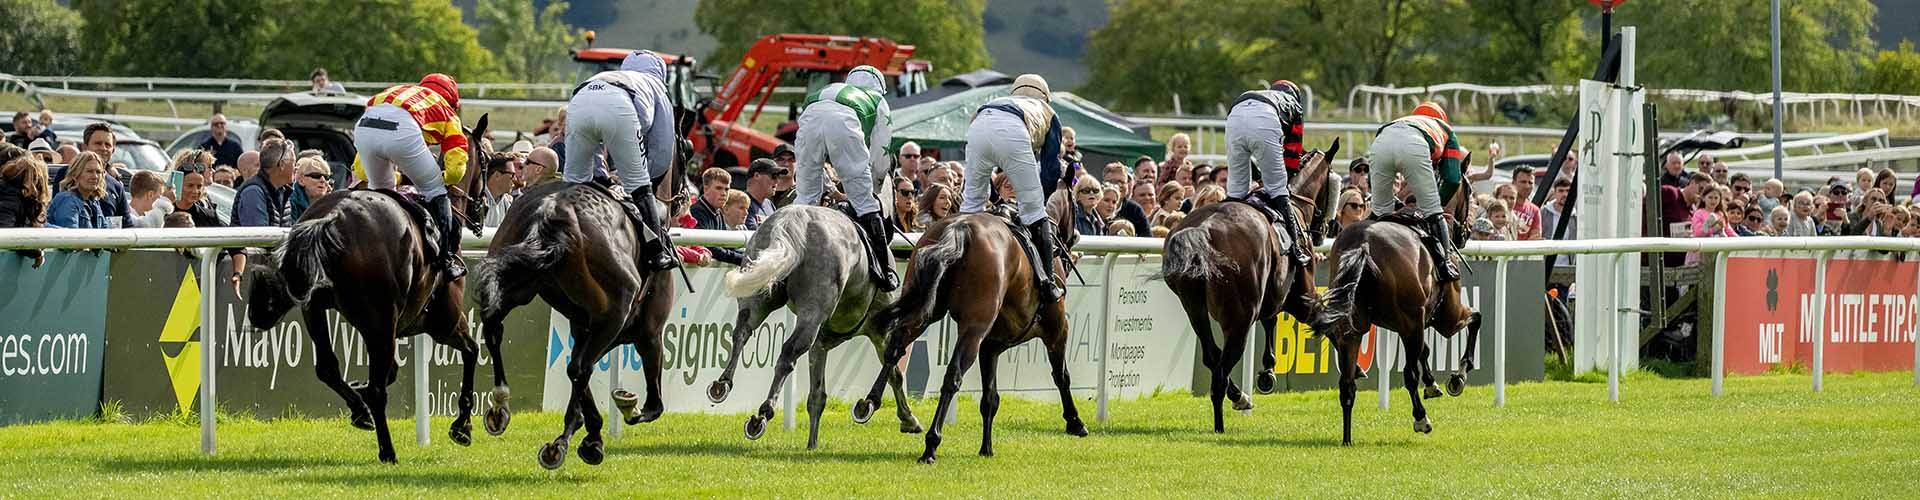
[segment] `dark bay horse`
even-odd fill
[[[472,384],[478,354],[462,308],[464,278],[449,280],[429,262],[434,258],[425,248],[431,240],[416,219],[425,209],[408,205],[389,193],[358,189],[334,192],[314,202],[264,263],[250,266],[246,316],[255,328],[270,328],[297,305],[315,350],[315,368],[318,378],[345,401],[354,427],[376,431],[381,462],[397,463],[386,417],[387,388],[397,380],[397,338],[425,332],[434,342],[451,347],[461,353],[464,373],[459,400],[461,410],[449,430],[449,439],[465,447],[471,443]],[[332,343],[325,311],[335,309],[357,330],[368,352],[369,382],[347,384]],[[475,213],[466,195],[478,187],[481,167],[491,160],[490,153],[475,147],[461,186],[449,187],[456,214]],[[479,138],[486,133],[487,118],[484,114],[468,134]],[[460,231],[458,226],[439,231]]]
[[[1214,431],[1224,432],[1222,398],[1230,398],[1236,410],[1251,411],[1253,401],[1227,377],[1244,354],[1249,333],[1256,320],[1265,325],[1260,334],[1263,365],[1258,382],[1261,392],[1271,392],[1274,382],[1273,338],[1279,313],[1285,311],[1307,325],[1318,316],[1318,295],[1313,278],[1313,266],[1297,266],[1281,243],[1273,224],[1257,209],[1242,202],[1214,203],[1194,211],[1166,238],[1161,277],[1181,302],[1201,346],[1202,363],[1210,370]],[[1319,222],[1326,215],[1325,205],[1331,198],[1326,189],[1332,156],[1340,149],[1336,138],[1329,152],[1309,151],[1306,165],[1292,182],[1292,203],[1274,210],[1297,210],[1296,220]],[[1219,325],[1222,343],[1215,343],[1213,323]],[[1316,246],[1318,231],[1309,231]]]
[[[1456,397],[1464,390],[1465,373],[1473,369],[1481,317],[1461,301],[1459,282],[1441,283],[1436,278],[1433,259],[1416,233],[1405,224],[1366,220],[1344,228],[1334,241],[1331,254],[1338,262],[1318,321],[1313,322],[1315,333],[1333,341],[1341,373],[1339,387],[1343,418],[1342,444],[1351,444],[1351,415],[1356,395],[1357,357],[1368,329],[1376,326],[1399,334],[1404,352],[1403,382],[1411,398],[1416,432],[1429,433],[1433,430],[1416,387],[1424,384],[1426,399],[1442,394],[1435,384],[1425,332],[1430,326],[1448,339],[1464,328],[1468,331],[1465,353],[1460,362],[1461,370],[1450,377],[1447,392]],[[1469,182],[1463,184],[1446,206],[1457,248],[1464,243],[1465,229],[1459,221],[1467,219],[1471,188]]]
[[[642,359],[647,392],[646,405],[636,413],[630,405],[636,397],[623,391],[614,396],[628,424],[654,421],[665,411],[661,396],[662,331],[674,301],[670,272],[644,272],[636,240],[640,231],[608,189],[595,185],[555,181],[529,188],[509,209],[489,248],[490,259],[478,266],[475,292],[481,318],[483,338],[494,361],[495,384],[487,414],[487,431],[495,436],[504,433],[509,420],[508,400],[510,395],[499,351],[507,314],[539,297],[570,321],[574,342],[566,370],[572,389],[562,433],[539,450],[537,460],[547,470],[561,467],[573,434],[585,426],[588,432],[577,452],[582,461],[595,466],[604,460],[603,419],[588,384],[593,365],[620,345],[635,345]],[[638,201],[657,204],[663,198],[678,204],[685,152],[684,146],[665,182],[656,183],[655,198]],[[654,213],[673,213],[662,207]]]
[[[747,439],[759,439],[773,415],[779,391],[801,353],[810,354],[810,388],[807,401],[809,417],[808,449],[817,448],[819,423],[827,401],[825,382],[827,353],[846,341],[863,336],[872,343],[876,355],[884,354],[885,331],[875,317],[897,294],[880,290],[869,277],[867,251],[855,222],[837,209],[796,205],[776,210],[754,233],[746,248],[749,265],[727,273],[728,295],[738,298],[739,307],[725,370],[709,388],[709,399],[715,403],[723,402],[731,388],[741,349],[770,314],[784,306],[794,311],[796,328],[781,347],[767,398],[744,426]],[[887,364],[881,369],[894,394],[902,433],[920,433],[922,428],[910,410],[898,364]]]
[[[883,366],[894,366],[928,325],[950,314],[957,326],[956,345],[944,377],[938,409],[926,434],[922,463],[932,463],[943,436],[942,429],[964,374],[977,359],[980,364],[982,432],[980,455],[991,457],[993,420],[1001,400],[997,388],[997,360],[1002,351],[1038,338],[1045,346],[1062,405],[1067,434],[1084,437],[1088,432],[1074,405],[1066,364],[1068,332],[1064,301],[1042,303],[1029,260],[1008,223],[997,215],[977,213],[948,217],[930,225],[917,243],[899,300],[881,312],[878,320],[889,333]],[[891,370],[883,370],[865,398],[855,404],[855,421],[866,421],[878,404]],[[1068,248],[1078,239],[1071,223],[1055,224],[1058,239]],[[1070,221],[1070,199],[1067,203],[1048,203],[1048,213],[1057,221]],[[1059,265],[1057,279],[1065,280],[1066,265]]]

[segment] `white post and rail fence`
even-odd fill
[[[1784,255],[1816,255],[1810,318],[1829,318],[1828,269],[1835,252],[1920,252],[1920,239],[1869,237],[1758,237],[1754,238],[1631,238],[1577,241],[1474,241],[1462,250],[1467,255],[1492,261],[1497,282],[1494,291],[1496,303],[1510,293],[1536,293],[1525,290],[1507,290],[1504,279],[1513,260],[1548,255],[1618,254],[1625,262],[1641,254],[1697,252],[1709,259],[1716,272],[1713,287],[1725,289],[1730,252],[1780,252]],[[216,263],[219,249],[237,247],[270,247],[281,242],[287,231],[276,228],[210,228],[202,229],[128,229],[124,230],[12,229],[0,231],[0,249],[192,249],[199,258],[199,284],[204,291],[218,288]],[[1083,269],[1112,279],[1114,263],[1123,255],[1151,256],[1162,251],[1161,239],[1093,236],[1083,238],[1074,251],[1107,257],[1101,267]],[[200,360],[204,381],[198,388],[203,450],[211,454],[215,448],[215,416],[218,399],[215,373],[219,342],[201,342]],[[1603,309],[1619,315],[1610,338],[1600,340],[1612,367],[1622,366],[1617,360],[1638,354],[1638,298],[1628,303],[1610,304]],[[1711,395],[1723,395],[1726,367],[1726,294],[1716,293],[1712,306]],[[1493,405],[1505,406],[1507,321],[1497,314],[1491,321],[1493,349]],[[681,244],[736,247],[744,245],[750,233],[675,229],[675,240]],[[1827,321],[1812,321],[1812,389],[1822,390],[1827,339]],[[1110,414],[1108,377],[1098,377],[1095,393],[1097,418],[1104,422]],[[416,431],[418,443],[427,443],[425,390],[416,390]],[[1904,278],[1901,307],[1920,307],[1913,297],[1920,289],[1920,270]],[[209,320],[215,316],[213,292],[201,295],[200,314]],[[1882,332],[1889,337],[1913,339],[1920,321],[1907,321],[1903,331]],[[464,245],[472,254],[485,247],[492,237],[491,230],[485,237],[468,237]],[[1913,353],[1915,384],[1920,386],[1920,342]],[[427,362],[414,363],[417,386],[424,383]],[[1585,300],[1620,300],[1632,294],[1605,294]],[[1386,368],[1384,349],[1375,348],[1375,364]],[[1382,376],[1381,406],[1386,407],[1388,377]],[[417,355],[425,359],[428,342],[415,344]],[[1608,378],[1617,385],[1620,369],[1610,369]],[[1104,302],[1096,309],[1106,315],[1113,305]],[[903,241],[896,240],[896,248],[907,249]],[[1104,370],[1107,355],[1097,360]]]

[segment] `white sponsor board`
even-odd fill
[[[1079,265],[1086,283],[1070,278],[1067,302],[1070,334],[1064,355],[1074,396],[1084,401],[1092,398],[1102,377],[1107,379],[1112,398],[1130,398],[1165,391],[1186,391],[1191,384],[1194,342],[1178,302],[1162,282],[1146,280],[1159,266],[1158,256],[1116,256],[1109,283],[1103,256],[1088,256]],[[669,412],[748,413],[766,400],[779,348],[794,329],[794,317],[784,309],[770,316],[743,348],[731,396],[719,405],[708,403],[705,390],[723,371],[738,303],[721,293],[725,268],[688,268],[696,293],[677,285],[674,312],[664,329],[662,393]],[[1046,349],[1038,340],[1009,349],[999,356],[1000,391],[1002,396],[1051,401],[1059,399]],[[953,352],[956,330],[949,319],[929,326],[907,358],[907,391],[912,395],[937,394]],[[829,397],[846,400],[863,396],[881,370],[872,344],[854,338],[831,352],[825,372]],[[564,411],[569,386],[564,372],[571,340],[568,320],[555,312],[549,329],[543,409]],[[596,363],[591,384],[594,395],[608,394],[608,376],[619,362],[621,388],[644,394],[643,366],[632,346],[623,346]],[[795,388],[792,397],[803,398],[810,381],[807,355],[797,360],[791,380]],[[978,364],[962,378],[962,393],[978,393]],[[1110,356],[1104,377],[1100,372],[1101,356]]]

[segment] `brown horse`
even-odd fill
[[[1318,299],[1313,277],[1313,265],[1297,266],[1282,246],[1276,230],[1261,211],[1243,202],[1215,203],[1195,210],[1166,238],[1162,268],[1159,276],[1180,300],[1200,344],[1203,364],[1210,370],[1214,431],[1224,432],[1222,397],[1232,399],[1235,410],[1250,411],[1253,407],[1251,399],[1227,378],[1244,353],[1250,329],[1257,319],[1263,324],[1262,339],[1263,368],[1258,383],[1260,392],[1271,392],[1274,382],[1273,332],[1277,329],[1278,313],[1285,311],[1309,325],[1318,315]],[[1340,150],[1337,138],[1328,152],[1309,151],[1306,166],[1292,182],[1291,206],[1273,208],[1297,211],[1296,220],[1318,221],[1326,216],[1322,208],[1330,197],[1324,188],[1329,177],[1330,158]],[[1213,324],[1217,324],[1225,345],[1215,344]],[[1318,245],[1318,231],[1310,231],[1314,245]]]
[[[958,328],[955,347],[942,386],[938,409],[927,432],[921,463],[932,463],[941,440],[943,427],[964,374],[977,359],[981,366],[982,456],[991,456],[993,420],[1001,400],[997,391],[997,358],[1003,351],[1037,338],[1046,346],[1054,383],[1059,388],[1067,434],[1085,437],[1088,432],[1075,407],[1065,363],[1068,335],[1064,300],[1042,304],[1032,266],[1007,221],[993,214],[976,213],[950,217],[934,222],[923,234],[910,261],[901,298],[875,318],[889,333],[883,366],[894,366],[929,324],[950,313]],[[866,422],[879,404],[891,370],[882,370],[867,396],[854,405],[855,422]],[[1055,225],[1058,239],[1069,248],[1078,239],[1070,222]],[[1057,221],[1071,221],[1069,203],[1048,203],[1048,213]],[[1063,271],[1056,278],[1066,279]]]
[[[433,341],[461,352],[464,372],[459,401],[461,410],[450,427],[449,439],[463,446],[471,444],[472,379],[477,361],[477,347],[470,334],[462,306],[465,278],[448,280],[431,262],[435,257],[426,250],[432,240],[418,221],[425,209],[405,204],[392,194],[359,189],[335,192],[315,201],[264,263],[250,266],[247,317],[255,328],[269,328],[298,305],[315,350],[315,367],[318,378],[345,401],[354,427],[376,431],[381,462],[397,462],[386,418],[387,387],[397,380],[397,338],[425,332]],[[333,346],[325,310],[334,308],[358,331],[369,358],[369,382],[346,383]],[[456,213],[475,213],[465,194],[477,189],[480,167],[491,161],[489,152],[477,149],[470,157],[465,181],[449,190]],[[486,133],[487,118],[484,114],[468,134],[478,137]],[[439,231],[460,231],[458,226]]]
[[[1447,393],[1457,397],[1464,388],[1465,373],[1473,369],[1481,316],[1461,302],[1459,282],[1443,283],[1437,281],[1434,260],[1417,234],[1406,223],[1416,220],[1408,216],[1400,223],[1366,220],[1347,227],[1336,237],[1331,253],[1338,261],[1321,316],[1313,324],[1316,333],[1333,341],[1341,373],[1339,387],[1343,418],[1343,444],[1351,444],[1351,415],[1356,395],[1357,357],[1368,329],[1376,326],[1399,334],[1404,352],[1403,382],[1410,396],[1416,432],[1429,433],[1433,430],[1416,387],[1424,384],[1426,399],[1442,394],[1435,384],[1424,333],[1430,326],[1449,339],[1464,327],[1468,330],[1466,353],[1461,360],[1461,370],[1450,377]],[[1456,246],[1463,245],[1464,226],[1458,221],[1467,219],[1471,187],[1464,182],[1447,206]]]
[[[556,469],[562,465],[573,434],[585,426],[588,432],[577,452],[582,461],[595,466],[604,460],[603,419],[588,385],[593,364],[620,345],[635,345],[645,368],[647,399],[643,408],[634,412],[635,395],[623,391],[614,395],[628,425],[654,421],[665,411],[661,396],[663,329],[674,299],[670,272],[644,272],[636,240],[642,228],[635,225],[619,202],[605,188],[596,185],[552,182],[531,188],[511,205],[489,249],[490,258],[478,267],[476,291],[485,343],[494,360],[495,384],[486,421],[489,434],[502,435],[510,419],[509,394],[500,349],[507,314],[539,297],[570,321],[574,343],[566,369],[572,388],[562,433],[540,449],[536,457],[543,468]],[[656,183],[654,197],[640,202],[685,202],[679,193],[687,147],[683,144],[666,181]],[[654,213],[672,213],[662,208]]]

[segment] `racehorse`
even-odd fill
[[[779,391],[801,353],[810,353],[810,389],[807,402],[810,422],[808,449],[817,448],[819,422],[826,405],[825,368],[827,353],[844,342],[862,336],[873,344],[876,355],[884,354],[885,331],[874,317],[894,299],[895,293],[879,291],[867,272],[867,251],[854,220],[832,208],[795,205],[774,212],[756,231],[747,244],[748,266],[727,272],[728,295],[738,298],[739,307],[725,370],[708,388],[709,399],[716,404],[726,400],[743,346],[772,312],[784,306],[794,311],[796,328],[781,348],[767,399],[746,422],[745,437],[758,440],[772,416]],[[896,362],[882,367],[886,381],[893,389],[902,433],[920,433],[921,427],[909,408],[902,375]]]
[[[494,361],[495,384],[486,417],[487,431],[496,436],[503,434],[510,420],[509,395],[500,349],[506,315],[538,297],[570,321],[573,344],[566,370],[572,388],[562,434],[539,450],[537,460],[549,470],[562,466],[572,435],[584,425],[588,431],[577,452],[582,461],[595,466],[604,460],[603,418],[587,385],[593,365],[619,345],[634,344],[643,361],[647,398],[644,408],[634,412],[635,395],[625,391],[615,392],[616,403],[629,425],[656,420],[664,410],[661,394],[662,331],[674,300],[670,272],[644,273],[636,240],[642,228],[637,228],[611,190],[597,184],[547,183],[530,188],[511,205],[489,248],[490,259],[478,266],[476,291],[484,341]],[[666,181],[656,183],[653,199],[637,201],[651,203],[679,203],[687,147],[683,142]],[[673,213],[663,208],[654,213]]]
[[[1351,444],[1351,416],[1357,390],[1355,381],[1359,374],[1357,357],[1369,328],[1378,327],[1399,333],[1404,353],[1403,382],[1411,398],[1416,432],[1429,433],[1433,430],[1416,387],[1424,384],[1426,399],[1440,396],[1423,332],[1430,326],[1449,339],[1464,327],[1468,332],[1465,353],[1460,361],[1461,369],[1450,377],[1446,393],[1456,397],[1464,390],[1465,374],[1474,368],[1481,315],[1461,302],[1459,282],[1441,283],[1436,279],[1434,260],[1421,242],[1422,235],[1410,228],[1418,226],[1418,219],[1396,213],[1385,218],[1399,223],[1365,220],[1344,228],[1334,241],[1331,254],[1339,260],[1319,320],[1313,323],[1315,332],[1333,341],[1341,373],[1339,385],[1343,419],[1343,444]],[[1464,183],[1446,206],[1457,248],[1464,244],[1465,227],[1459,222],[1466,219],[1472,194],[1470,183]]]
[[[1042,303],[1034,267],[1006,218],[984,212],[947,217],[931,224],[916,244],[900,299],[875,318],[889,334],[882,366],[894,366],[929,324],[950,313],[958,329],[955,347],[944,378],[938,408],[926,436],[921,463],[932,463],[943,436],[941,432],[964,374],[977,359],[981,366],[982,456],[992,456],[992,430],[1000,399],[997,389],[997,357],[1005,350],[1037,338],[1046,348],[1054,382],[1059,390],[1067,434],[1084,437],[1088,431],[1076,411],[1065,362],[1068,334],[1064,300]],[[854,421],[866,422],[879,403],[881,391],[892,370],[883,370],[865,398],[854,404]],[[1047,204],[1048,213],[1057,221],[1071,221],[1071,199]],[[1069,222],[1054,225],[1064,249],[1072,247],[1078,236]],[[1055,277],[1064,280],[1064,271]]]
[[[1230,398],[1236,410],[1247,412],[1253,408],[1252,399],[1227,378],[1244,353],[1250,328],[1257,319],[1264,327],[1260,334],[1263,365],[1256,387],[1264,393],[1274,390],[1274,339],[1279,312],[1287,312],[1306,325],[1319,315],[1312,265],[1297,266],[1282,245],[1275,229],[1262,212],[1244,202],[1214,203],[1195,210],[1166,239],[1160,277],[1179,299],[1202,349],[1202,362],[1210,371],[1214,431],[1224,432],[1222,397]],[[1329,211],[1324,209],[1332,197],[1324,188],[1329,178],[1330,158],[1340,150],[1337,138],[1328,152],[1309,151],[1306,166],[1293,180],[1291,202],[1274,210],[1298,210],[1296,220],[1321,221]],[[1218,324],[1224,345],[1216,344],[1211,324]],[[1309,228],[1312,243],[1317,246],[1320,231]]]
[[[404,201],[397,193],[357,189],[334,192],[314,202],[292,227],[286,240],[271,252],[264,263],[250,266],[247,316],[254,328],[269,328],[298,305],[315,351],[315,368],[318,378],[346,402],[353,427],[377,432],[380,462],[397,463],[386,416],[387,389],[397,378],[397,338],[424,332],[436,343],[452,347],[461,353],[464,373],[459,399],[460,411],[449,429],[449,440],[466,447],[471,443],[472,384],[478,354],[462,308],[465,278],[448,280],[430,261],[436,257],[425,248],[434,241],[423,224],[432,218],[417,204]],[[346,383],[334,349],[324,311],[335,309],[357,330],[369,356],[369,382]],[[449,187],[454,209],[476,233],[479,210],[472,198],[477,192],[482,166],[491,162],[491,153],[474,147],[462,185]],[[485,137],[488,119],[484,114],[468,133],[471,137]],[[460,231],[460,226],[436,230]]]

